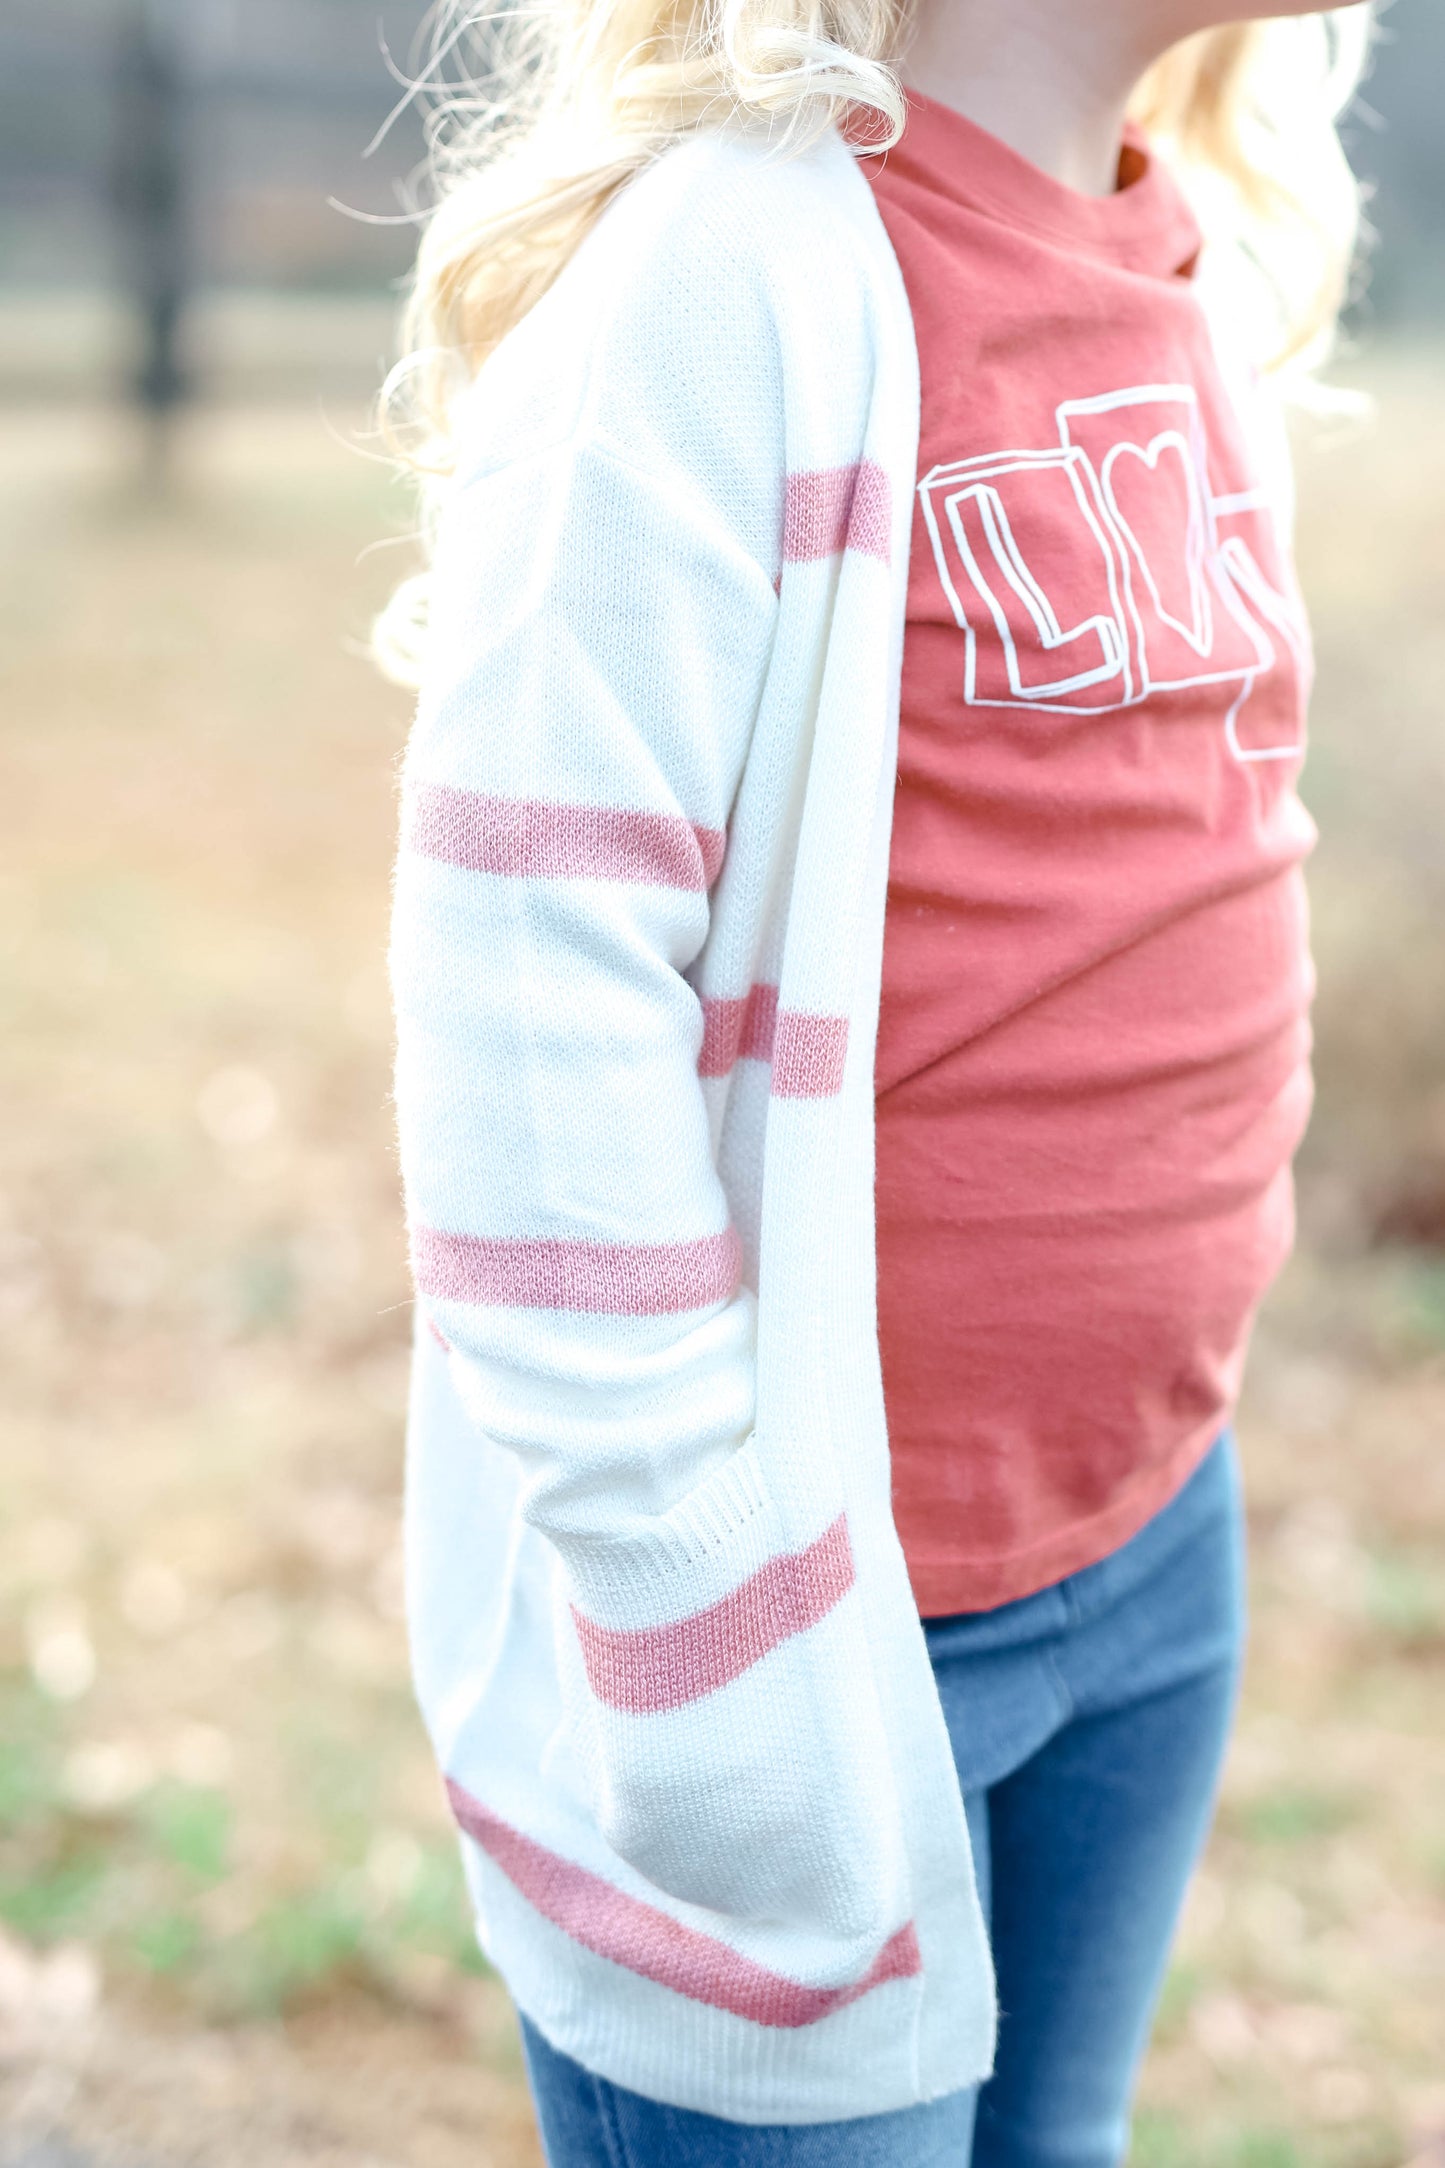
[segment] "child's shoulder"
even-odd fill
[[[803,150],[783,150],[750,133],[719,129],[698,133],[663,152],[620,189],[547,291],[487,361],[470,401],[471,468],[565,441],[591,419],[609,438],[647,437],[665,413],[680,427],[758,437],[779,430],[787,394],[824,397],[866,369],[891,263],[868,185],[852,154],[832,131]]]
[[[832,128],[800,149],[741,126],[699,130],[670,147],[639,172],[608,209],[618,228],[639,227],[686,252],[700,246],[715,262],[719,255],[748,268],[761,281],[799,279],[858,257],[861,236],[873,227],[872,193],[858,169],[856,158]]]

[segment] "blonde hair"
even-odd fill
[[[545,291],[617,189],[680,138],[706,126],[739,121],[765,131],[782,152],[803,147],[845,117],[871,150],[884,148],[901,134],[905,105],[895,65],[908,32],[911,0],[494,0],[490,8],[438,0],[429,57],[411,90],[426,109],[430,196],[402,322],[403,355],[383,389],[383,428],[433,504],[450,465],[453,403],[493,348]],[[1357,8],[1209,30],[1175,47],[1142,80],[1134,113],[1193,193],[1209,233],[1239,264],[1263,366],[1314,365],[1326,353],[1346,291],[1358,234],[1359,196],[1335,126],[1364,69],[1370,10]],[[394,675],[413,680],[426,575],[404,583],[378,627],[377,653]]]

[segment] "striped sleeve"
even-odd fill
[[[559,1555],[556,1631],[574,1761],[604,1846],[657,1890],[732,1920],[789,1920],[843,1939],[863,1975],[898,1922],[878,1859],[885,1773],[860,1757],[837,1683],[861,1662],[852,1535],[836,1495],[819,1495],[815,1526],[775,1497],[753,1440],[755,1303],[715,1162],[701,1078],[708,1021],[686,974],[699,956],[775,632],[777,564],[760,560],[718,496],[594,447],[560,449],[471,481],[458,497],[440,565],[437,644],[404,780],[393,955],[398,1037],[396,1096],[416,1291],[473,1421],[519,1459],[521,1513]],[[756,493],[771,490],[778,552],[782,548],[783,480],[759,469]]]
[[[720,495],[592,444],[567,444],[473,478],[458,490],[438,554],[431,667],[406,765],[391,958],[398,1033],[396,1097],[416,1293],[479,1425],[525,1460],[524,1510],[586,1579],[588,1557],[675,1505],[736,1453],[752,1426],[753,1303],[713,1157],[698,1070],[704,1018],[684,974],[701,949],[778,609],[770,565],[741,539],[762,492],[781,493],[761,465],[736,522]]]

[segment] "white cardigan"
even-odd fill
[[[480,376],[437,557],[430,664],[406,764],[392,959],[399,1034],[396,1094],[420,1319],[408,1448],[407,1577],[415,1682],[463,1841],[483,1946],[544,2035],[593,2071],[657,2099],[754,2124],[850,2118],[929,2099],[982,2078],[993,2053],[994,1987],[954,1764],[891,1512],[874,1300],[873,1072],[919,397],[910,308],[868,184],[838,137],[786,159],[743,137],[708,136],[675,149],[628,187]]]

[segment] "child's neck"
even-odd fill
[[[1154,54],[1141,46],[1136,8],[1096,5],[1093,0],[921,0],[902,69],[904,83],[981,125],[1058,180],[1089,195],[1109,195],[1116,188],[1120,138],[1129,96]]]

